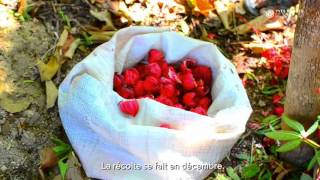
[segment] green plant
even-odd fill
[[[316,121],[313,124],[308,130],[305,130],[303,125],[297,121],[293,120],[286,116],[282,116],[282,120],[293,130],[280,130],[268,132],[265,133],[265,137],[266,136],[272,139],[280,141],[288,141],[275,150],[278,152],[286,152],[291,151],[297,148],[303,143],[307,144],[308,145],[314,149],[315,153],[315,154],[311,161],[310,161],[307,169],[309,170],[313,168],[313,167],[316,162],[320,165],[320,150],[319,152],[320,145],[314,141],[310,138],[313,133],[318,129],[320,118],[320,116],[318,116]]]
[[[72,151],[72,147],[70,145],[65,143],[61,140],[56,138],[52,138],[53,143],[56,145],[53,149],[53,150],[58,157],[59,158],[58,165],[61,176],[63,180],[64,180],[67,172],[69,168],[67,162],[69,156]]]

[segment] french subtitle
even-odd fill
[[[157,162],[154,164],[140,164],[134,163],[124,164],[119,162],[111,164],[106,163],[102,162],[101,165],[101,169],[104,170],[123,170],[128,171],[135,170],[154,170],[159,171],[176,170],[181,171],[179,170],[187,171],[200,170],[198,171],[205,170],[221,170],[224,168],[222,164],[214,163],[194,164],[190,163],[178,164],[170,164],[162,162]]]

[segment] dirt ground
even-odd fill
[[[63,139],[67,142],[59,117],[57,105],[49,109],[46,108],[46,103],[45,84],[41,82],[39,73],[37,67],[37,60],[44,60],[47,55],[53,52],[56,43],[63,28],[62,20],[58,18],[48,1],[44,1],[35,18],[29,21],[23,22],[15,18],[11,8],[16,6],[17,1],[11,1],[11,4],[4,5],[0,5],[0,106],[0,179],[40,179],[39,169],[40,158],[39,151],[46,147],[54,146],[50,138],[56,137]],[[76,0],[72,4],[64,3],[57,4],[71,19],[74,26],[81,26],[88,24],[92,21],[92,17],[88,16],[89,6],[81,0]],[[223,163],[225,166],[230,165],[234,166],[238,163],[231,158],[242,152],[250,151],[251,145],[257,141],[249,134],[242,139],[241,143],[237,144]],[[67,73],[73,66],[87,55],[87,52],[77,52],[73,58],[65,63],[58,75],[53,80],[57,85],[62,81]],[[251,99],[253,103],[265,108],[265,102],[260,102]],[[29,1],[31,4],[39,1]],[[58,175],[57,167],[54,171]]]

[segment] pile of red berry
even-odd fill
[[[208,109],[212,102],[210,92],[213,79],[211,69],[206,66],[198,64],[196,60],[191,58],[184,58],[176,64],[168,64],[164,58],[163,52],[159,50],[153,49],[149,51],[146,64],[139,63],[134,67],[127,69],[121,74],[115,73],[114,76],[114,90],[125,99],[135,99],[147,97],[167,105],[191,111],[199,114],[206,115]],[[135,116],[137,112],[137,105],[132,104],[135,101],[131,101],[131,106],[127,106],[121,103],[120,108],[128,114]],[[130,107],[135,109],[132,113],[128,112]]]

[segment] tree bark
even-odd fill
[[[285,113],[283,113],[293,119],[300,121],[307,129],[316,119],[317,115],[320,114],[320,37],[320,0],[302,0],[300,3],[300,10],[295,34],[293,50],[286,92]],[[284,129],[289,129],[283,122],[281,127]]]

